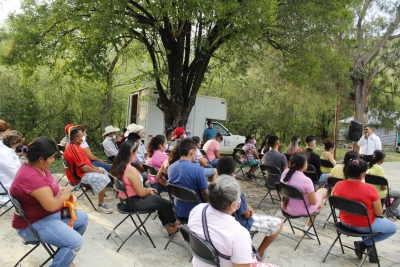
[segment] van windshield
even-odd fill
[[[226,129],[219,124],[214,122],[214,124],[213,122],[214,127],[217,131],[218,132],[222,135],[224,136],[225,134],[225,136],[229,134],[228,133]]]

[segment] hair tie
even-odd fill
[[[22,152],[26,154],[27,152],[28,154],[28,147],[27,146],[23,146],[21,149]]]
[[[360,163],[358,162],[360,161],[356,160],[351,161],[354,162],[358,164]]]

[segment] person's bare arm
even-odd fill
[[[60,208],[63,205],[64,201],[68,199],[73,188],[72,186],[69,186],[60,191],[60,192],[59,196],[55,197],[54,196],[52,190],[48,186],[34,190],[29,194],[36,199],[45,210],[49,212],[53,212]]]
[[[330,153],[324,153],[327,154],[327,160],[329,160],[335,168],[336,164],[336,163],[332,154]]]
[[[95,161],[104,162],[104,161],[98,158],[94,155],[93,154],[90,149],[91,148],[87,147],[83,149],[84,152],[87,158],[88,157],[91,161]]]
[[[378,201],[373,202],[373,206],[374,214],[377,216],[381,216],[383,212],[383,210],[382,205],[380,199],[376,200]]]
[[[103,173],[104,175],[104,171],[102,169],[95,167],[91,167],[87,165],[84,165],[79,167],[84,173],[91,172]]]
[[[139,174],[136,170],[132,168],[128,168],[126,172],[126,175],[130,182],[131,182],[132,186],[139,197],[144,197],[148,195],[153,194],[151,195],[157,194],[157,190],[152,188],[143,188],[142,184],[140,180]]]
[[[237,264],[232,262],[232,266],[235,267],[249,267],[252,265],[250,263],[246,264]]]
[[[220,151],[218,150],[216,150],[214,151],[215,157],[219,159],[220,157]]]
[[[135,165],[133,165],[141,171],[141,172],[145,172],[145,170],[141,162],[139,162]]]
[[[205,167],[207,166],[207,162],[205,158],[203,157],[201,158],[199,158],[199,160],[200,166]]]
[[[258,159],[259,159],[259,155],[257,151],[257,149],[255,149],[252,151],[255,158]]]
[[[208,141],[206,139],[206,135],[204,133],[203,136],[203,142],[204,144]]]
[[[315,192],[310,192],[309,194],[308,192],[309,202],[311,205],[315,205],[317,202],[317,198]]]
[[[156,178],[157,182],[164,186],[168,185],[167,184],[167,181],[162,178],[165,170],[164,163],[160,168],[157,174]]]

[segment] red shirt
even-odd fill
[[[354,200],[362,203],[366,206],[370,219],[370,223],[373,224],[376,218],[374,213],[373,206],[373,202],[380,200],[379,194],[374,186],[362,182],[354,181],[344,180],[339,182],[335,186],[334,191],[334,195]],[[340,220],[345,223],[353,226],[362,227],[368,227],[368,222],[365,216],[354,215],[343,212],[340,212]]]
[[[81,167],[85,165],[92,167],[92,164],[90,160],[86,156],[82,148],[78,145],[68,143],[65,148],[64,153],[64,157],[65,159],[68,163],[70,167],[70,171],[72,171],[75,176],[82,178],[84,174],[84,172],[78,167]],[[68,170],[66,174],[69,180],[70,181],[74,181],[76,180],[73,176]]]
[[[45,187],[49,187],[52,191],[54,197],[59,197],[59,185],[58,183],[47,169],[45,171],[47,177],[46,177],[36,169],[28,164],[24,163],[17,172],[10,188],[10,194],[19,201],[23,209],[24,209],[26,218],[31,224],[61,210],[61,207],[55,211],[51,212],[45,210],[41,205],[36,198],[32,197],[30,193],[38,189]],[[16,229],[24,229],[28,227],[22,217],[14,213],[12,224],[12,227]]]

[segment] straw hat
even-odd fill
[[[127,126],[127,130],[124,135],[124,137],[126,137],[131,133],[135,133],[142,130],[143,128],[144,130],[144,127],[140,125],[135,124],[131,124]]]
[[[110,133],[119,131],[120,129],[115,127],[111,125],[110,125],[106,127],[105,126],[105,131],[102,135],[102,136],[106,135]]]

